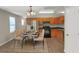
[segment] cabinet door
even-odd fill
[[[66,9],[65,12],[65,46],[64,51],[67,52],[73,53],[74,52],[79,52],[79,45],[78,47],[79,43],[79,7],[70,7]]]
[[[60,16],[59,19],[59,24],[64,24],[64,16]]]
[[[50,24],[54,24],[54,18],[52,18],[54,17],[50,18]]]
[[[55,16],[54,20],[54,24],[57,24],[58,22],[58,20]]]

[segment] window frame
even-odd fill
[[[16,28],[16,21],[15,17],[11,16],[9,16],[9,32],[11,33],[15,32]],[[12,21],[11,19],[12,17]],[[12,23],[11,24],[11,22],[12,22]],[[14,22],[14,23],[13,24],[13,22]]]

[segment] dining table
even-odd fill
[[[34,43],[34,38],[37,38],[38,36],[37,32],[27,32],[23,33],[22,45],[22,49],[23,47],[24,41],[28,40],[32,40],[32,43]]]

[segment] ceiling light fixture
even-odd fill
[[[37,14],[32,10],[32,6],[29,6],[29,11],[27,11],[27,16],[31,17],[32,16]]]
[[[66,13],[63,11],[61,12],[59,13]]]
[[[54,13],[54,11],[39,11],[39,13]]]

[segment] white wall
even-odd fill
[[[74,52],[78,52],[79,54],[79,7],[70,7],[66,9],[65,10],[65,46],[64,51],[67,52],[73,53]]]
[[[11,13],[0,9],[0,45],[1,45],[9,40],[10,40],[10,38],[14,35],[10,33],[9,30],[9,16],[11,16],[15,17],[16,21],[16,29],[19,29],[21,26],[21,17]]]

